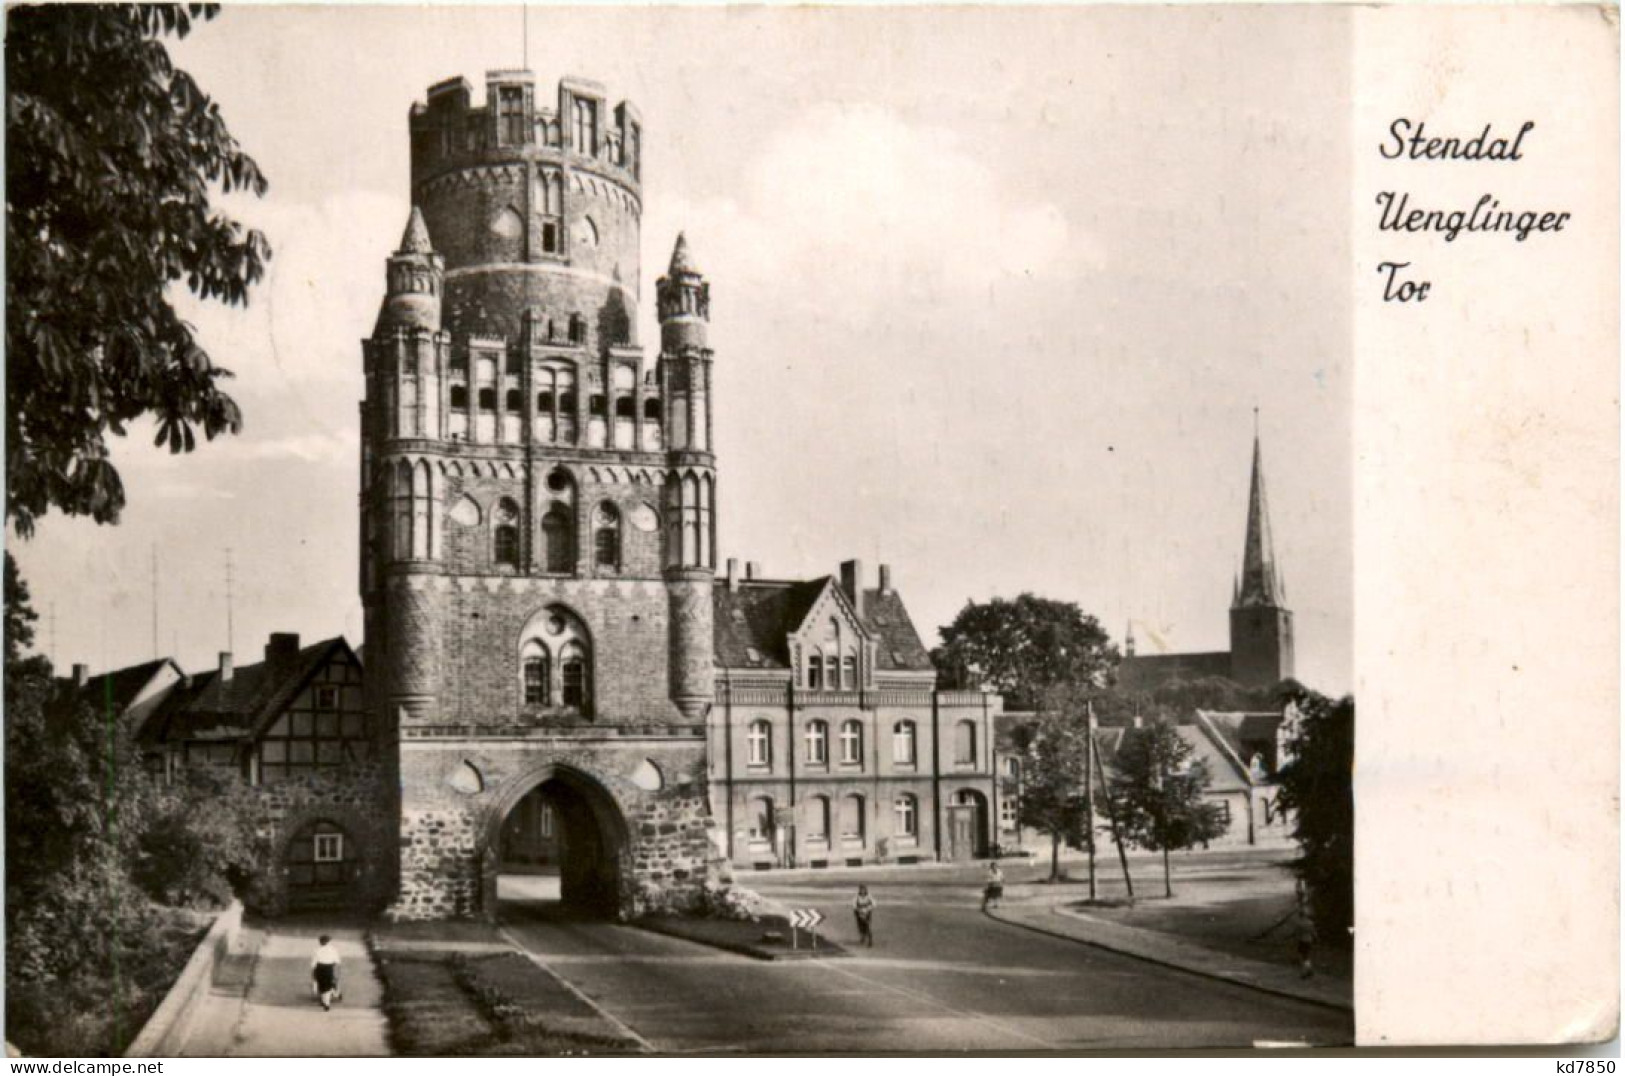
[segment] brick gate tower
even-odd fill
[[[715,492],[707,286],[681,237],[657,289],[662,349],[651,366],[637,341],[642,193],[642,121],[630,103],[611,104],[599,84],[569,77],[559,83],[554,107],[543,107],[530,72],[489,72],[483,108],[461,77],[436,84],[410,112],[412,216],[387,268],[386,298],[364,351],[367,385],[362,411],[361,578],[369,707],[399,734],[400,889],[391,914],[409,919],[494,912],[505,822],[521,801],[540,794],[558,825],[563,900],[623,914],[656,892],[697,888],[714,862],[706,790],[705,723],[711,702]]]

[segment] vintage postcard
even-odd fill
[[[1600,1042],[1618,1026],[1618,34],[1615,8],[1251,6],[644,7],[44,5],[7,8],[6,1042],[19,1055],[157,1058],[1150,1052]]]

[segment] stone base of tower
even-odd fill
[[[617,729],[568,730],[570,734],[529,737],[428,735],[428,730],[403,730],[401,749],[400,879],[397,897],[385,915],[398,920],[493,917],[498,911],[498,881],[517,838],[508,823],[527,796],[545,804],[551,828],[548,837],[563,904],[575,913],[627,919],[657,908],[675,910],[698,904],[707,883],[719,881],[727,872],[709,809],[702,728],[652,734],[616,735]]]

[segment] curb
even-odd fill
[[[1352,1013],[1354,1009],[1352,1002],[1337,1002],[1307,995],[1223,973],[1194,967],[1101,941],[1082,938],[1033,924],[1002,917],[984,908],[983,914],[996,922],[1082,945],[1089,946],[1198,977],[1245,988],[1302,1003],[1336,1011]]]
[[[699,938],[670,928],[665,924],[651,921],[635,920],[628,924],[642,930],[763,961],[772,962],[836,958],[850,955],[846,950],[834,948],[823,950],[772,950],[739,942],[731,942]]]
[[[234,901],[216,917],[159,1005],[122,1055],[127,1058],[174,1056],[187,1037],[212,984],[215,971],[222,957],[232,949],[241,929],[244,909],[240,901]]]

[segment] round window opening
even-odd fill
[[[569,487],[569,479],[567,473],[562,470],[553,470],[547,477],[547,488],[554,493],[566,491]]]
[[[552,635],[559,635],[565,630],[565,622],[562,617],[557,614],[553,614],[549,618],[546,625],[548,633]]]

